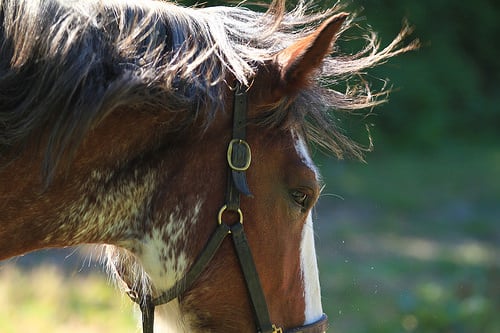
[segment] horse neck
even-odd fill
[[[169,111],[122,109],[114,111],[89,133],[74,154],[75,158],[67,164],[58,167],[51,182],[46,186],[41,169],[45,151],[36,149],[42,145],[34,142],[27,143],[25,150],[10,162],[4,163],[0,170],[0,259],[6,258],[42,248],[71,246],[83,243],[100,243],[115,244],[131,236],[135,224],[140,224],[140,213],[147,217],[148,202],[151,202],[161,172],[171,168],[170,164],[181,163],[179,154],[193,148],[182,143],[187,139],[198,140],[203,132],[196,124],[189,132],[180,133],[170,130],[186,117],[178,111],[174,120]],[[216,122],[221,128],[210,129],[218,141],[226,122]],[[130,216],[129,211],[137,212],[138,216]],[[177,157],[169,159],[170,153]]]
[[[42,170],[42,164],[45,152],[42,145],[34,140],[26,144],[26,149],[12,160],[7,162],[1,161],[0,176],[0,255],[2,259],[41,248],[70,246],[82,243],[94,243],[113,242],[117,235],[103,222],[106,218],[104,210],[119,209],[115,207],[105,207],[100,204],[107,200],[118,206],[118,201],[126,198],[110,188],[105,192],[104,183],[112,187],[112,182],[128,181],[127,186],[139,186],[152,177],[153,170],[139,170],[142,166],[136,166],[130,170],[126,170],[130,161],[152,149],[156,131],[154,123],[162,123],[154,114],[144,113],[134,110],[118,110],[109,116],[90,132],[74,153],[74,159],[56,169],[50,183],[46,184]],[[127,203],[139,198],[128,198]],[[133,176],[128,176],[127,171],[133,172]]]
[[[40,165],[41,155],[26,151],[2,168],[0,172],[0,259],[4,259],[12,256],[22,254],[40,248],[51,246],[45,239],[57,230],[58,212],[61,206],[61,197],[67,200],[72,196],[70,192],[58,193],[58,185],[44,192],[44,188],[40,175]]]

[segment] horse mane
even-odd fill
[[[167,111],[190,110],[189,122],[199,118],[201,112],[207,126],[217,110],[223,110],[227,76],[232,75],[243,85],[249,85],[259,66],[271,59],[277,53],[311,31],[315,25],[339,10],[340,6],[323,12],[311,13],[306,2],[301,1],[293,11],[286,11],[284,0],[276,0],[265,14],[240,7],[187,8],[161,1],[99,0],[80,1],[64,0],[0,0],[0,154],[5,155],[24,146],[29,139],[43,134],[45,154],[43,169],[45,176],[50,175],[62,157],[78,146],[87,132],[116,108],[126,106],[157,108]],[[276,112],[265,119],[267,125],[276,125],[284,117],[283,112],[293,114],[298,123],[306,119],[305,132],[309,140],[325,147],[341,158],[345,153],[361,156],[362,147],[352,142],[338,130],[329,110],[357,110],[371,107],[384,100],[383,94],[371,92],[369,86],[359,79],[342,93],[330,87],[364,76],[363,71],[416,46],[414,42],[401,47],[402,40],[412,31],[405,26],[396,39],[382,51],[375,33],[367,35],[365,47],[353,55],[330,56],[325,61],[317,82],[297,96],[282,113]],[[344,25],[343,32],[355,24],[352,18]]]

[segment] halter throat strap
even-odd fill
[[[294,328],[285,331],[271,323],[267,305],[259,277],[243,226],[243,214],[240,208],[240,195],[252,196],[246,180],[246,171],[251,163],[251,151],[246,139],[247,99],[247,93],[238,86],[234,94],[233,119],[233,137],[229,144],[227,152],[227,160],[229,168],[226,195],[226,203],[220,210],[218,216],[218,225],[201,252],[183,279],[178,280],[172,287],[154,299],[151,295],[142,295],[136,290],[130,289],[127,293],[132,300],[138,304],[142,313],[142,321],[143,333],[154,333],[154,317],[155,307],[169,302],[185,293],[198,278],[212,260],[225,238],[229,235],[231,236],[238,259],[246,284],[254,315],[257,332],[262,333],[321,333],[326,332],[328,324],[326,314],[322,316],[319,320],[312,324]],[[237,222],[226,223],[226,217],[230,217],[234,220],[233,216],[237,216]]]

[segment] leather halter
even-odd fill
[[[218,225],[199,256],[184,277],[176,282],[172,287],[154,299],[151,295],[142,295],[136,290],[131,289],[127,293],[131,299],[139,305],[142,313],[142,319],[143,333],[153,333],[154,325],[154,315],[155,307],[169,302],[186,292],[197,279],[210,262],[226,237],[231,236],[246,284],[254,315],[257,332],[262,333],[323,333],[327,331],[328,325],[327,316],[324,314],[314,323],[285,330],[271,323],[267,305],[252,255],[243,226],[243,214],[240,208],[240,195],[252,196],[247,184],[245,172],[251,164],[251,149],[246,141],[247,94],[238,84],[234,94],[233,121],[233,137],[229,144],[227,152],[227,160],[229,168],[228,183],[226,194],[226,203],[220,210],[218,216]],[[227,212],[235,213],[238,218],[237,222],[228,224],[224,222]]]

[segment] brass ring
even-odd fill
[[[221,224],[222,224],[222,216],[224,212],[228,209],[227,205],[224,205],[220,210],[218,214],[218,223]],[[239,219],[238,223],[243,224],[243,214],[240,208],[239,208],[235,211],[237,212],[239,216]]]

